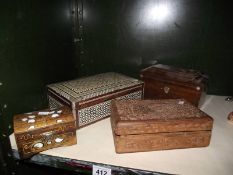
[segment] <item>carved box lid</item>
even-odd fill
[[[15,115],[14,118],[14,133],[17,134],[35,131],[44,128],[52,127],[54,126],[63,124],[71,122],[75,122],[75,119],[71,111],[68,107],[64,106],[64,107],[54,110],[46,110],[36,111],[28,113]]]
[[[211,130],[213,126],[213,119],[205,113],[196,107],[192,105],[188,102],[182,99],[166,99],[162,100],[116,100],[112,101],[111,108],[111,120],[113,132],[117,135],[140,134],[152,133],[171,132],[183,132],[190,131]]]

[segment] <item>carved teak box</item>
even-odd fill
[[[174,149],[182,148],[201,147],[208,146],[210,142],[212,126],[213,126],[213,119],[209,116],[185,100],[175,99],[163,100],[117,100],[112,102],[111,122],[116,152],[119,153],[135,152],[159,150]]]
[[[74,80],[58,83],[48,85],[48,96],[50,108],[58,107],[63,105],[67,105],[71,108],[76,119],[77,127],[78,128],[85,126],[92,123],[109,116],[110,114],[110,104],[112,99],[141,99],[143,95],[143,82],[133,78],[117,73],[111,72],[107,72],[109,73],[104,73],[87,77],[79,78]]]
[[[15,115],[14,118],[14,131],[16,142],[18,148],[19,154],[22,159],[27,158],[35,154],[48,149],[63,146],[68,146],[73,145],[77,143],[76,138],[76,125],[75,120],[70,109],[66,107],[64,107],[57,110],[47,110],[31,112],[31,113]]]
[[[201,105],[205,96],[207,80],[207,76],[196,70],[187,69],[183,69],[161,64],[157,64],[141,70],[140,75],[141,79],[145,82],[145,93],[144,95],[145,99],[176,99],[180,98],[185,99],[191,103],[196,106]]]

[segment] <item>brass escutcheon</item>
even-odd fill
[[[167,95],[169,93],[170,89],[169,87],[165,86],[164,89],[164,91]]]

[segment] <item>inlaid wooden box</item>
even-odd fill
[[[145,93],[144,95],[145,99],[174,99],[183,98],[191,103],[196,106],[200,106],[202,103],[206,93],[207,76],[203,74],[199,71],[194,70],[177,68],[167,65],[157,64],[141,70],[140,75],[141,79],[145,82]]]
[[[116,152],[121,153],[136,152],[147,151],[162,150],[183,148],[200,147],[208,146],[210,142],[211,132],[213,125],[213,119],[205,113],[185,100],[175,99],[165,100],[116,100],[112,101],[112,105],[111,122]]]
[[[78,128],[82,127],[102,119],[110,115],[110,104],[112,99],[141,99],[143,95],[143,82],[139,80],[117,73],[110,72],[87,77],[85,77],[69,81],[58,83],[48,85],[48,97],[50,108],[58,107],[65,105],[69,106],[73,111],[73,113],[76,119],[77,127]]]
[[[47,110],[31,112],[31,113],[15,115],[14,118],[14,133],[19,154],[22,159],[31,157],[33,155],[42,151],[57,147],[64,146],[68,146],[73,145],[77,143],[76,138],[76,123],[71,111],[68,107],[63,107],[57,110]]]

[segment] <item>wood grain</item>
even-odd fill
[[[200,101],[202,102],[203,97],[205,96],[206,90],[206,80],[207,82],[206,76],[199,72],[199,71],[187,69],[182,69],[169,66],[165,65],[158,64],[144,69],[140,71],[140,78],[144,81],[145,85],[145,99],[170,99],[183,98],[192,103],[193,105],[198,106]]]

